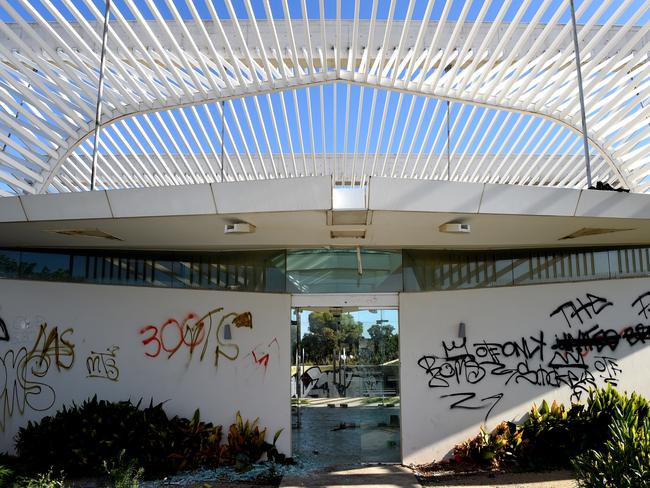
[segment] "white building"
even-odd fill
[[[331,1],[117,2],[111,6],[107,40],[104,36],[104,14],[89,0],[50,1],[0,0],[0,349],[0,449],[10,449],[18,427],[96,393],[106,399],[149,398],[164,400],[173,412],[189,416],[197,407],[208,420],[228,425],[237,410],[274,430],[290,431],[291,308],[399,308],[400,329],[401,457],[405,464],[441,458],[458,442],[477,432],[479,423],[518,418],[540,399],[581,400],[590,388],[609,383],[650,396],[647,346],[650,342],[650,235],[648,83],[648,2],[575,2],[586,130],[583,124],[570,2],[335,2]],[[281,450],[291,452],[289,434],[280,437]],[[588,189],[598,183],[630,193]]]

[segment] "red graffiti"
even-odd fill
[[[266,369],[268,365],[269,359],[269,353],[267,353],[258,358],[255,351],[252,351],[253,359],[255,363],[259,365],[263,365]]]
[[[150,357],[158,357],[162,350],[169,353],[169,357],[173,356],[182,346],[188,347],[191,355],[196,347],[200,345],[204,340],[206,336],[204,321],[205,317],[201,320],[196,313],[190,313],[184,320],[182,324],[175,319],[170,318],[159,327],[152,325],[148,325],[139,330],[141,335],[150,334],[141,341],[144,346],[152,346],[144,353]]]
[[[260,345],[255,346],[251,352],[252,359],[254,364],[258,366],[263,366],[266,372],[268,366],[271,355],[269,351],[270,347],[275,344],[276,350],[279,349],[279,344],[276,337],[271,342],[266,345],[266,351],[259,351],[263,347]]]

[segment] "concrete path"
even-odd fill
[[[424,485],[425,487],[446,488],[471,487],[472,488],[573,488],[577,487],[573,473],[566,471],[555,471],[553,472],[531,473],[513,473],[452,476],[442,476],[437,479],[433,478],[429,478]]]
[[[379,465],[362,467],[311,473],[295,476],[284,476],[279,488],[348,488],[352,487],[363,488],[422,488],[412,471],[404,467],[396,465]]]

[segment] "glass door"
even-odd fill
[[[400,462],[399,329],[397,309],[366,309],[354,307],[307,307],[292,309],[292,358],[291,385],[293,424],[292,434],[294,455],[303,463],[324,466],[382,462],[380,463]]]

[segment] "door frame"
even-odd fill
[[[380,309],[384,308],[399,309],[399,297],[398,293],[330,293],[326,294],[291,294],[291,308],[332,307],[356,307],[373,309],[376,308]]]
[[[290,310],[299,309],[328,308],[332,307],[370,309],[393,309],[397,310],[399,321],[400,309],[399,293],[325,293],[323,294],[292,294]],[[400,387],[400,462],[404,460],[403,453],[404,443],[402,426],[401,401],[402,368],[400,363],[399,373]],[[401,362],[402,354],[402,345],[400,340],[399,356]],[[291,443],[291,453],[293,454],[293,443]],[[399,328],[399,334],[401,334],[401,322]]]

